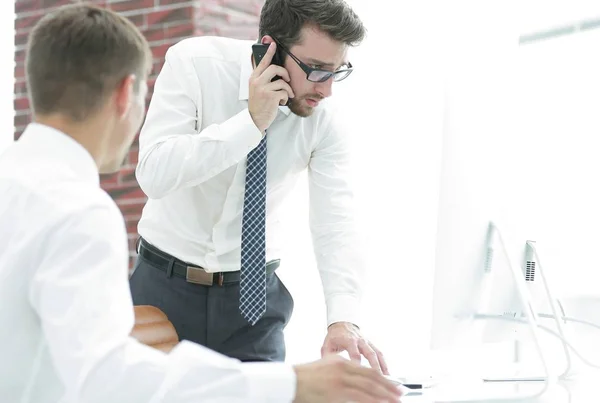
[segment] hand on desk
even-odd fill
[[[371,367],[381,372],[385,375],[389,375],[388,368],[382,353],[370,342],[365,339],[360,333],[358,327],[353,324],[346,322],[338,322],[329,326],[327,335],[321,350],[321,355],[324,356],[331,354],[337,354],[343,351],[347,351],[351,360],[360,364],[361,360],[361,355],[367,359]]]
[[[403,391],[393,382],[387,379],[375,370],[371,368],[367,368],[338,356],[328,356],[316,362],[295,366],[297,381],[296,397],[293,403],[341,403],[354,402],[359,403],[382,402],[399,402]]]

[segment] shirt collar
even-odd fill
[[[79,178],[96,186],[100,185],[98,168],[90,153],[78,142],[63,132],[49,126],[33,122],[28,125],[18,141],[24,143],[28,143],[44,151],[44,152],[58,160],[65,162]]]
[[[251,60],[252,54],[252,50],[251,46],[243,47],[240,56],[240,68],[239,99],[241,101],[248,101],[249,97],[249,80],[253,70],[252,62]],[[280,106],[279,110],[287,116],[291,113],[290,109],[286,106]]]

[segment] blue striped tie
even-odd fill
[[[249,153],[247,157],[245,191],[242,224],[241,251],[240,296],[239,306],[242,316],[253,326],[266,311],[266,272],[265,239],[266,193],[267,153],[267,138],[266,133],[258,146]]]

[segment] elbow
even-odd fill
[[[156,394],[166,375],[166,354],[129,340],[120,346],[105,353],[94,362],[90,363],[88,371],[84,371],[79,381],[69,384],[71,393],[77,402],[94,403],[119,402],[138,403],[155,400]],[[131,357],[138,357],[132,361]]]
[[[146,169],[145,164],[140,162],[136,168],[135,172],[136,178],[139,185],[144,194],[150,199],[160,199],[166,196],[168,192],[160,183],[154,175],[152,175],[151,170]]]

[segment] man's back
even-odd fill
[[[24,401],[56,401],[62,392],[61,384],[52,365],[44,333],[52,332],[52,328],[42,329],[38,316],[39,309],[57,314],[57,320],[71,313],[61,300],[54,300],[55,304],[38,306],[38,298],[46,289],[48,281],[61,282],[60,267],[52,267],[68,257],[58,255],[57,244],[70,243],[75,251],[95,231],[107,231],[116,227],[117,231],[112,231],[116,245],[122,244],[126,251],[124,232],[117,208],[107,194],[98,187],[98,177],[92,158],[80,145],[65,135],[47,127],[33,124],[29,127],[20,140],[0,155],[0,241],[4,252],[0,254],[0,293],[4,307],[0,312],[0,371],[1,387],[10,389],[1,391],[0,396],[17,399],[27,396]],[[68,273],[74,276],[65,283],[81,281],[75,273]],[[95,220],[101,221],[98,227],[89,224]],[[76,350],[78,346],[74,343],[70,348]],[[66,284],[65,293],[71,288]],[[117,249],[110,253],[120,253]]]
[[[124,223],[116,205],[99,186],[98,172],[91,157],[84,148],[68,136],[47,126],[32,124],[26,130],[19,141],[0,156],[0,243],[0,293],[3,303],[0,308],[0,394],[3,402],[40,403],[61,402],[126,403],[156,401],[172,402],[213,401],[217,402],[292,401],[296,379],[292,367],[284,364],[244,364],[183,340],[168,355],[139,343],[130,337],[134,322],[134,313],[127,280],[128,252]]]

